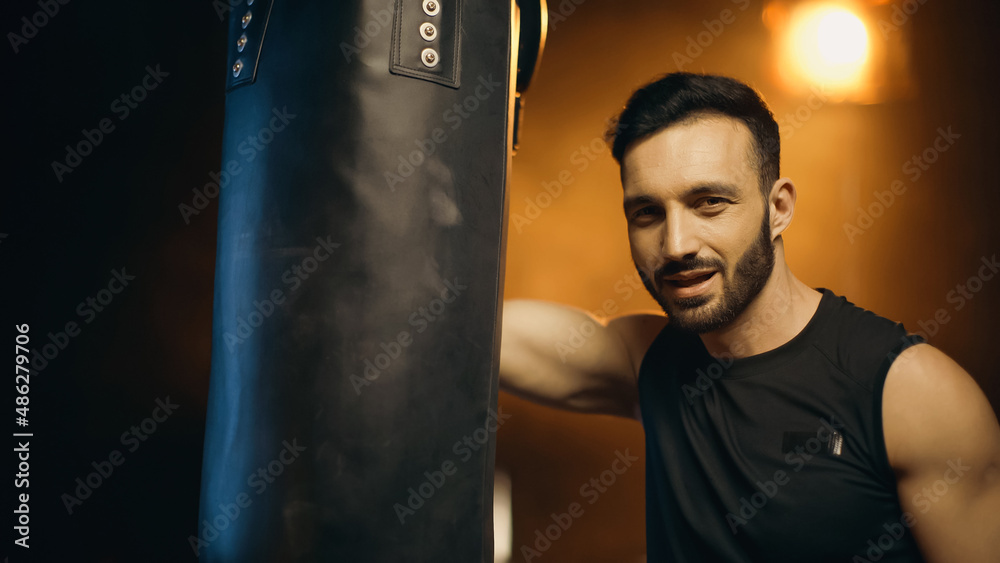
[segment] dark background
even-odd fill
[[[208,386],[217,205],[214,201],[186,224],[177,209],[219,169],[226,66],[226,24],[209,0],[163,4],[72,0],[14,52],[8,39],[3,51],[5,141],[0,249],[5,335],[13,340],[12,324],[30,323],[32,344],[41,347],[73,320],[82,331],[31,377],[30,409],[31,453],[31,559],[8,541],[1,552],[12,560],[192,561],[187,537],[196,533],[201,456]],[[995,109],[998,7],[988,2],[928,0],[906,25],[914,89],[908,97],[876,105],[833,104],[818,111],[784,146],[783,172],[797,180],[801,195],[795,223],[785,238],[790,264],[807,283],[831,289],[914,330],[944,307],[952,319],[930,339],[974,375],[995,407],[1000,403],[1000,384],[994,350],[1000,327],[1000,282],[987,282],[963,310],[952,310],[946,294],[976,272],[980,259],[1000,251],[996,170],[1000,120]],[[527,228],[509,233],[506,296],[550,299],[596,311],[609,298],[625,311],[653,308],[645,294],[623,300],[614,283],[631,273],[615,168],[606,152],[581,171],[573,153],[594,139],[631,90],[659,73],[675,70],[671,54],[730,2],[576,1],[555,25],[528,101],[521,151],[514,160],[510,213],[523,213],[524,201],[565,169],[574,174],[574,184]],[[554,513],[579,500],[578,486],[608,467],[617,449],[642,450],[641,426],[632,422],[559,413],[502,395],[500,404],[514,415],[498,434],[498,468],[512,476],[515,556]],[[639,561],[644,550],[643,477],[641,463],[554,544],[540,561]],[[779,117],[804,102],[772,81],[761,4],[755,2],[688,70],[730,73],[759,87]],[[856,244],[847,243],[841,225],[856,216],[848,191],[862,204],[900,175],[901,162],[930,144],[937,128],[951,125],[964,136]],[[50,165],[108,117],[116,128],[59,183]],[[70,515],[61,500],[116,449],[126,460]],[[111,110],[112,101],[142,82],[148,64],[170,74],[123,121]],[[134,453],[121,443],[120,435],[152,415],[157,398],[180,405]],[[116,269],[136,278],[87,324],[77,306],[106,287]],[[36,2],[6,2],[1,29],[20,34],[24,18],[41,10]]]
[[[217,202],[185,224],[177,209],[219,169],[224,103],[227,27],[208,1],[167,3],[73,1],[66,5],[16,53],[5,43],[6,137],[1,259],[5,282],[3,314],[9,340],[14,338],[13,324],[30,323],[32,343],[40,347],[72,320],[81,326],[79,334],[31,380],[30,404],[31,456],[31,551],[36,560],[125,561],[193,561],[187,538],[196,528],[209,367]],[[104,117],[116,126],[76,168],[58,183],[50,162],[65,159],[65,145],[82,141],[81,129],[95,129]],[[107,461],[112,450],[121,450],[125,460],[70,516],[60,496],[75,493],[76,481],[94,471],[91,462]],[[170,74],[123,120],[111,109],[112,101],[141,84],[148,65]],[[76,306],[107,286],[116,269],[136,278],[87,324]],[[119,437],[152,415],[158,398],[180,405],[133,453]],[[35,2],[17,2],[4,5],[3,30],[20,33],[20,18],[40,10]],[[8,541],[1,551],[13,561],[30,560]]]

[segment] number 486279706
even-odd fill
[[[28,420],[29,386],[30,370],[28,366],[29,360],[27,355],[29,351],[27,347],[30,340],[28,333],[30,328],[28,324],[15,325],[18,332],[15,338],[16,342],[15,355],[15,389],[18,394],[15,399],[15,410],[18,416],[15,421],[21,426],[28,426]]]

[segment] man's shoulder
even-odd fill
[[[920,336],[912,334],[900,323],[858,305],[828,289],[820,289],[824,294],[827,306],[823,336],[813,343],[844,372],[868,386],[877,383],[876,379],[884,377],[893,362],[905,349],[924,341]]]
[[[899,472],[915,472],[925,465],[940,465],[943,460],[958,458],[974,462],[980,455],[985,457],[979,465],[984,466],[995,463],[1000,467],[1000,432],[991,404],[974,378],[957,363],[942,351],[926,343],[911,347],[900,355],[889,371],[884,386],[882,411],[886,445],[891,466]]]
[[[830,309],[832,314],[842,326],[855,328],[860,325],[866,325],[874,330],[888,330],[901,325],[900,323],[864,307],[856,304],[845,296],[836,293],[829,289],[817,288],[830,303]]]
[[[647,352],[668,326],[668,318],[662,313],[650,311],[643,311],[613,318],[608,322],[607,326],[618,334],[628,349],[635,375],[638,376],[639,369]]]

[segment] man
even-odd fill
[[[578,411],[633,417],[643,422],[646,444],[648,561],[996,561],[1000,553],[1000,426],[984,394],[961,366],[899,325],[858,307],[827,290],[814,290],[797,279],[786,264],[782,236],[793,216],[797,190],[791,180],[779,177],[779,129],[762,99],[746,84],[724,77],[676,73],[649,84],[632,96],[609,137],[621,174],[631,254],[646,287],[667,315],[627,315],[600,324],[583,348],[562,360],[556,349],[559,336],[593,318],[579,309],[527,300],[505,302],[501,354],[501,388],[540,403]]]

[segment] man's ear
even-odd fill
[[[770,224],[772,241],[776,239],[787,229],[793,218],[797,192],[793,183],[788,177],[782,177],[775,182],[771,189],[768,202],[770,213]]]

